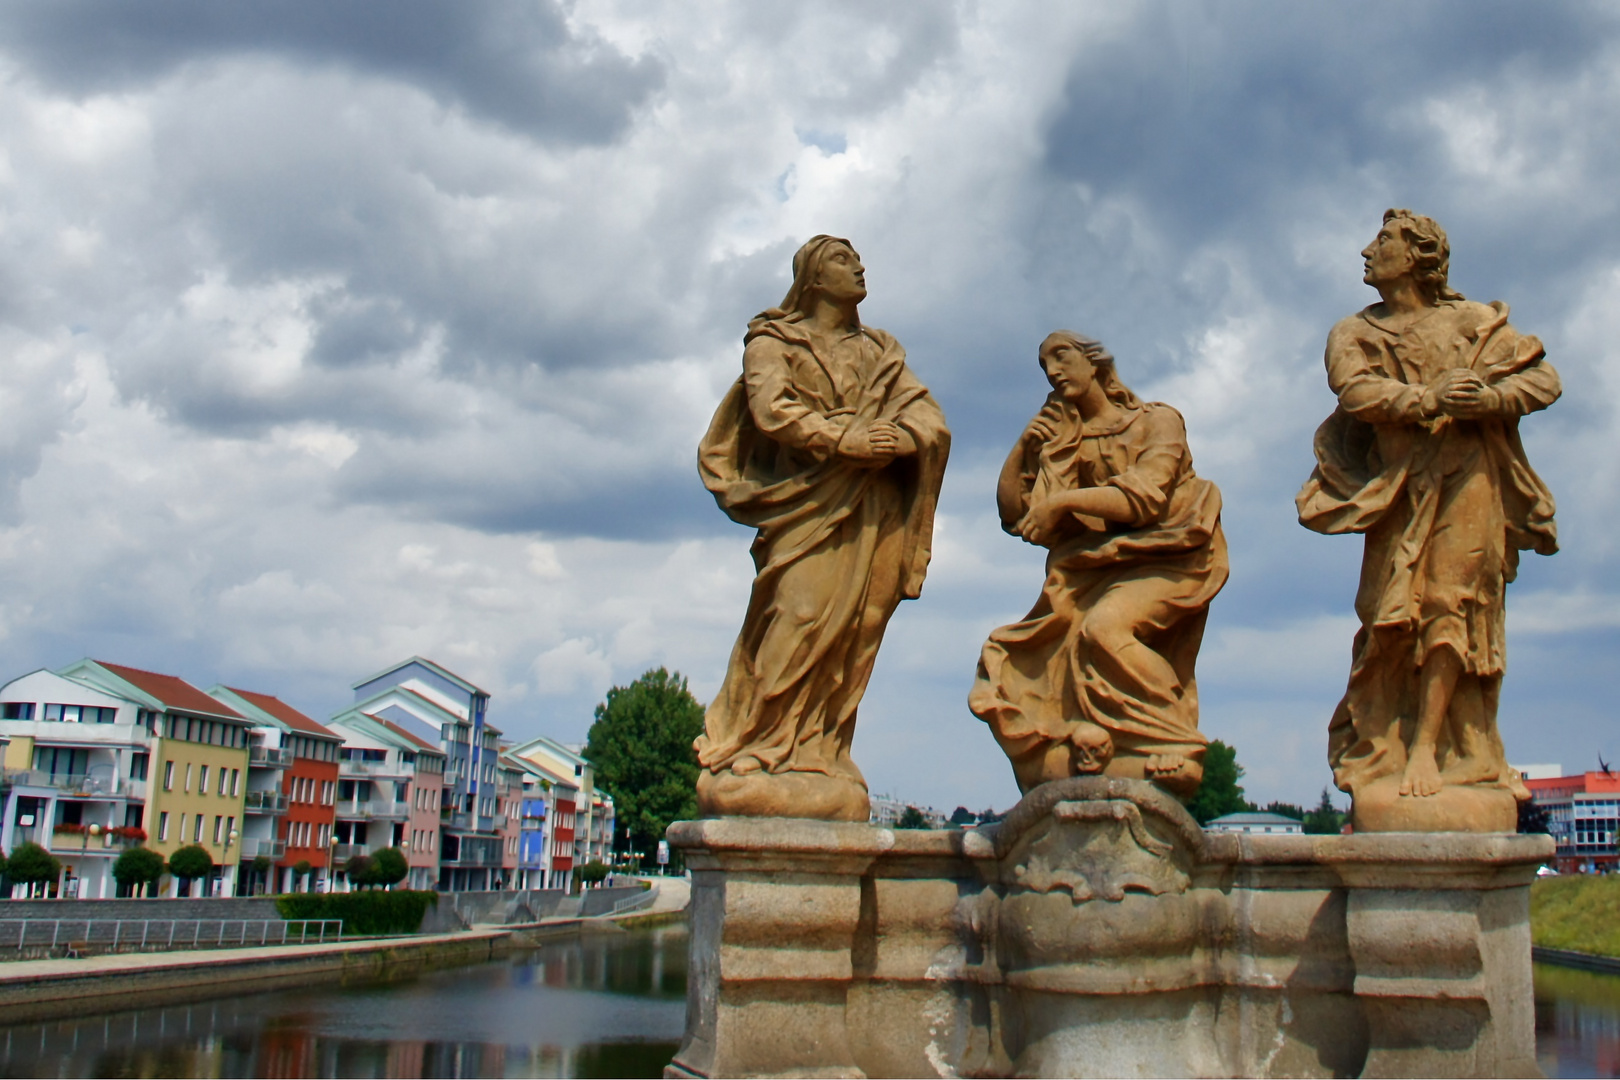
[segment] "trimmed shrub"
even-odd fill
[[[158,853],[144,847],[136,847],[123,851],[114,862],[112,869],[113,876],[120,885],[130,890],[131,896],[138,896],[140,887],[156,883],[164,872],[164,860]]]
[[[598,861],[591,861],[580,867],[576,873],[577,880],[584,884],[594,885],[606,879],[610,872],[609,867]]]
[[[409,875],[409,866],[406,857],[398,848],[390,847],[377,851],[373,857],[369,883],[381,886],[392,886],[404,880]]]
[[[205,848],[195,843],[180,848],[169,858],[169,872],[177,878],[188,880],[206,877],[211,873],[214,865],[213,860]]]
[[[57,880],[61,872],[61,863],[44,848],[35,842],[26,842],[16,847],[7,862],[7,872],[12,881],[22,884],[32,884]]]
[[[276,907],[282,918],[289,920],[342,919],[344,933],[367,935],[417,933],[429,907],[437,907],[439,893],[427,890],[396,890],[340,893],[309,893],[283,894],[275,898]]]

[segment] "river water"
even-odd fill
[[[95,1015],[72,1021],[0,1027],[0,1077],[657,1077],[677,1048],[684,1022],[687,933],[678,926],[554,943],[504,960],[440,971],[393,983],[242,995],[200,1003]],[[1548,1077],[1620,1077],[1620,977],[1536,965],[1537,1059]]]

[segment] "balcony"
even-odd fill
[[[338,843],[332,846],[332,858],[334,864],[339,864],[356,855],[366,854],[366,845],[358,843]]]
[[[493,815],[492,822],[492,826],[494,830],[501,830],[505,829],[508,823],[508,819],[507,815],[501,814]]]
[[[245,811],[269,814],[281,814],[286,812],[288,807],[288,801],[285,795],[272,791],[255,791],[251,790],[245,793]]]
[[[350,799],[337,801],[336,811],[337,817],[348,818],[375,819],[408,818],[411,809],[407,802],[386,800],[362,800]]]
[[[50,788],[67,795],[93,796],[97,795],[111,797],[117,794],[118,783],[114,776],[105,774],[76,774],[54,773],[31,769],[19,770],[6,769],[5,776],[15,786]]]
[[[294,760],[293,754],[290,750],[260,746],[250,746],[249,751],[249,765],[255,767],[269,767],[284,768],[292,765]]]
[[[279,859],[285,856],[286,849],[286,842],[278,839],[245,838],[240,841],[242,857],[246,859],[256,858],[260,856],[272,859]]]
[[[340,776],[396,775],[401,776],[409,775],[411,771],[401,766],[392,764],[386,761],[364,761],[343,759],[339,761]]]
[[[443,826],[456,829],[468,830],[473,828],[472,815],[464,812],[441,813],[441,822]]]

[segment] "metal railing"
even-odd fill
[[[646,906],[650,906],[656,899],[659,891],[657,885],[653,886],[638,895],[624,898],[616,901],[610,914],[617,915]]]
[[[284,813],[288,807],[288,801],[285,795],[272,791],[258,791],[250,790],[245,793],[245,809],[251,811],[260,811],[270,813]]]
[[[115,776],[103,775],[56,773],[34,769],[6,769],[5,773],[8,780],[15,786],[23,786],[51,788],[67,794],[92,795],[112,795],[117,787]]]
[[[388,818],[396,817],[403,818],[409,816],[410,808],[408,802],[389,800],[367,799],[338,800],[336,808],[337,816],[344,817]]]
[[[386,761],[366,761],[339,759],[340,775],[406,775],[406,769],[400,765],[392,765]]]
[[[261,746],[250,746],[249,751],[249,762],[250,766],[271,767],[286,767],[293,764],[294,756],[291,751],[286,749]]]
[[[261,855],[273,859],[279,859],[285,855],[286,845],[285,840],[262,838],[245,838],[241,840],[243,858],[255,858]]]
[[[120,919],[0,919],[0,949],[107,947],[113,950],[165,950],[216,947],[322,943],[342,939],[342,920]]]

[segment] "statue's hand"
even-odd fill
[[[885,465],[899,452],[900,434],[895,425],[888,421],[878,420],[869,424],[853,423],[845,431],[838,444],[838,452],[843,456],[864,465],[875,467]]]
[[[1441,409],[1449,415],[1463,419],[1475,419],[1499,414],[1501,408],[1501,398],[1499,392],[1489,386],[1476,374],[1465,369],[1455,369],[1441,385],[1437,393]]]
[[[1026,443],[1043,444],[1055,438],[1061,415],[1059,407],[1054,403],[1048,402],[1030,422],[1021,437],[1021,441]]]
[[[1059,528],[1067,520],[1072,520],[1069,509],[1059,498],[1050,498],[1031,505],[1018,526],[1018,532],[1029,543],[1042,546],[1048,545],[1054,538]]]

